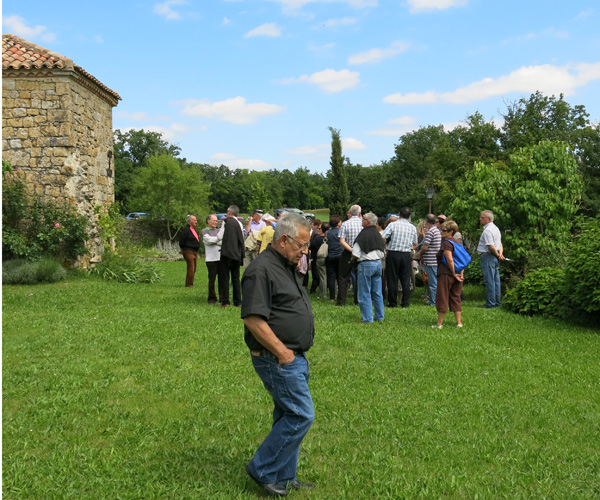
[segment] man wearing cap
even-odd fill
[[[270,245],[272,241],[274,232],[273,223],[276,219],[271,215],[267,213],[263,215],[262,219],[266,225],[261,228],[257,237],[257,255],[266,249],[268,245]]]
[[[252,214],[244,231],[244,236],[248,236],[251,231],[259,231],[267,224],[262,220],[263,214],[263,209],[255,209]]]

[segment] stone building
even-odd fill
[[[114,190],[112,108],[117,105],[121,97],[68,58],[10,34],[3,34],[2,42],[2,158],[12,164],[14,175],[21,175],[37,195],[57,201],[76,204],[80,213],[86,214],[92,223],[88,245],[91,254],[78,263],[85,267],[96,261],[101,250],[94,212],[97,206],[105,207],[114,201]]]

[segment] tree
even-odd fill
[[[347,212],[349,208],[349,193],[347,183],[347,179],[343,156],[342,155],[342,147],[339,130],[329,127],[332,138],[331,146],[332,148],[330,164],[331,168],[329,177],[330,185],[330,193],[329,206],[330,214],[338,214],[344,216]]]
[[[572,106],[564,100],[563,95],[547,97],[538,91],[526,99],[521,99],[516,103],[509,104],[507,112],[503,116],[505,123],[502,130],[501,142],[506,151],[510,152],[515,148],[533,145],[542,140],[557,140],[566,142],[569,146],[569,151],[578,162],[579,169],[584,179],[584,190],[581,211],[588,216],[597,216],[600,211],[600,124],[590,124],[588,113],[583,105]]]
[[[123,133],[119,128],[114,133],[115,200],[120,201],[126,210],[131,210],[139,208],[130,204],[130,198],[136,172],[140,168],[146,165],[149,157],[165,154],[175,158],[180,154],[180,148],[163,139],[161,133],[142,130],[130,130]]]
[[[202,214],[208,212],[208,187],[198,170],[193,168],[182,168],[179,162],[171,156],[164,154],[159,156],[153,156],[148,159],[147,166],[141,168],[136,172],[132,195],[132,199],[140,209],[151,214],[151,217],[161,221],[166,227],[170,239],[174,239],[179,229],[186,225],[186,216],[190,214]]]
[[[475,240],[478,227],[478,214],[485,209],[493,211],[502,229],[505,254],[516,261],[517,269],[521,272],[546,265],[552,265],[563,260],[567,249],[573,222],[582,190],[582,180],[575,160],[569,153],[567,144],[559,141],[543,141],[536,145],[516,150],[510,156],[507,164],[477,162],[462,182],[457,185],[456,197],[450,208],[450,213],[461,224],[461,230]]]

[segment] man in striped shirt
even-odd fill
[[[381,236],[389,242],[387,247],[386,270],[388,289],[388,307],[393,308],[397,307],[398,285],[398,279],[400,279],[402,290],[402,298],[401,307],[406,308],[410,305],[412,269],[412,251],[418,244],[417,232],[415,226],[409,221],[411,214],[409,207],[403,207],[400,212],[400,219],[388,225]]]
[[[429,305],[436,306],[437,276],[437,260],[436,256],[441,247],[441,234],[436,224],[436,218],[434,214],[428,214],[426,217],[426,227],[427,231],[423,241],[422,249],[417,253],[417,257],[423,259],[423,264],[427,277],[429,285]]]

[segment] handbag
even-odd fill
[[[328,255],[328,244],[324,241],[319,248],[317,254],[317,259],[326,259]]]
[[[467,251],[462,244],[455,242],[450,242],[454,248],[453,254],[454,266],[456,272],[458,273],[465,269],[472,260],[470,255]],[[442,258],[442,262],[447,266],[448,266],[447,260],[444,254]]]

